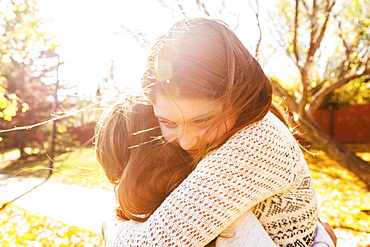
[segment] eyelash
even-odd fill
[[[175,123],[170,121],[164,120],[159,120],[159,123],[164,125],[165,127],[170,128],[176,128],[178,125]],[[211,120],[213,118],[207,118],[203,119],[195,120],[193,123],[200,125],[205,124]]]
[[[173,122],[169,121],[161,120],[158,122],[160,123],[167,127],[168,128],[176,128],[177,126],[177,124]]]
[[[209,121],[211,118],[207,118],[205,119],[201,119],[194,121],[194,123],[201,124],[203,124]]]

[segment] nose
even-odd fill
[[[187,151],[196,150],[198,149],[198,145],[199,137],[197,133],[193,133],[188,131],[184,131],[179,135],[178,140],[179,144],[181,147],[183,149]]]

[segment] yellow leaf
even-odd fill
[[[22,103],[22,110],[21,108],[22,113],[26,112],[29,108],[29,105],[26,103]]]
[[[12,93],[8,95],[8,98],[11,100],[16,100],[18,98],[16,94],[14,93]]]
[[[50,48],[50,50],[55,50],[58,46],[56,44],[52,44]]]

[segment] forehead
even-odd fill
[[[171,98],[164,96],[158,95],[153,103],[154,111],[157,117],[177,122],[194,120],[198,118],[206,117],[212,115],[220,114],[223,109],[223,103],[205,98],[179,98],[181,97]]]

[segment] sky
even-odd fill
[[[145,66],[145,61],[148,54],[148,43],[144,49],[126,29],[136,32],[145,33],[145,39],[151,42],[170,27],[176,20],[184,17],[175,2],[181,2],[188,16],[199,16],[203,13],[197,6],[195,1],[143,0],[128,1],[124,0],[38,0],[41,15],[47,23],[46,28],[55,35],[55,41],[59,46],[56,51],[63,63],[60,67],[60,82],[71,86],[76,85],[80,95],[94,94],[98,84],[102,82],[104,77],[109,76],[109,66],[114,60],[114,80],[117,87],[121,90],[128,86],[139,87],[140,78]],[[219,11],[223,8],[220,0],[204,1],[208,11],[213,13],[213,17],[221,19],[228,23],[232,28],[236,27],[236,18],[234,14],[240,12],[244,13],[240,18],[241,25],[235,30],[247,48],[253,50],[258,38],[257,27],[253,13],[245,0],[227,0],[227,11]],[[265,0],[259,2],[271,4],[271,0]],[[175,5],[169,6],[170,2]]]

